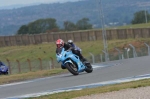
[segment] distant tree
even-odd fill
[[[48,30],[59,29],[59,28],[56,23],[56,20],[52,18],[48,18],[46,19],[40,19],[30,23],[26,26],[26,25],[21,26],[17,33],[18,34],[28,34],[26,33],[31,34],[35,34],[44,33]]]
[[[82,18],[81,20],[77,21],[76,26],[78,30],[83,30],[92,29],[92,24],[89,23],[89,19],[87,18]]]
[[[72,31],[76,30],[76,26],[73,22],[67,21],[65,21],[64,24],[64,30],[67,31]]]
[[[17,34],[26,34],[30,31],[29,30],[27,25],[22,25],[17,32]]]
[[[134,17],[131,23],[134,24],[145,23],[146,22],[145,15],[145,11],[143,10],[141,11],[139,11],[134,14]],[[150,16],[147,10],[146,13],[147,17],[146,15],[148,22],[150,20]]]

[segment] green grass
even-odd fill
[[[43,44],[35,45],[23,46],[19,46],[5,47],[1,48],[0,51],[1,60],[3,60],[8,59],[12,61],[16,61],[16,59],[20,60],[21,61],[26,61],[28,59],[34,60],[38,58],[40,58],[44,60],[48,60],[51,57],[55,58],[54,57],[55,55],[54,51],[55,53],[55,45],[52,43],[48,43],[50,44]]]
[[[0,50],[0,60],[2,61],[6,61],[6,59],[10,59],[8,60],[16,62],[17,58],[20,62],[24,62],[28,60],[26,59],[34,60],[38,60],[36,59],[41,58],[43,60],[50,60],[50,56],[51,57],[54,59],[56,59],[55,53],[56,47],[57,46],[53,43],[48,43],[44,44],[35,45],[23,46],[18,46],[6,47],[2,47]],[[86,57],[90,56],[89,53],[90,52],[92,52],[94,54],[98,54],[102,53],[103,47],[103,42],[101,41],[90,41],[86,42],[76,42],[76,43],[82,50],[83,55]],[[114,40],[108,41],[108,48],[109,50],[115,48],[113,47],[121,46],[125,43],[128,43],[133,41],[137,41],[137,40],[141,41],[143,39],[129,39],[127,40]],[[150,39],[146,39],[146,40],[150,40]]]
[[[14,82],[23,81],[33,79],[39,78],[52,76],[60,74],[61,74],[69,72],[67,70],[63,70],[59,68],[56,69],[51,70],[47,70],[37,71],[31,72],[18,74],[6,75],[0,75],[0,86],[2,84],[6,84]]]

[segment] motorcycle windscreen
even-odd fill
[[[61,54],[63,48],[57,48],[56,51],[57,54]]]

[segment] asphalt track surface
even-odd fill
[[[5,99],[9,97],[14,97],[28,94],[44,92],[46,91],[64,88],[82,85],[107,81],[123,78],[140,75],[149,74],[150,74],[150,56],[146,56],[144,57],[140,57],[127,59],[115,61],[113,61],[102,63],[93,64],[93,65],[95,68],[93,72],[88,74],[89,73],[84,72],[78,75],[79,76],[74,76],[70,73],[57,76],[50,77],[39,79],[32,80],[28,81],[10,84],[4,85],[0,85],[0,99]]]

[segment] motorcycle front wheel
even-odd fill
[[[78,74],[78,69],[76,65],[71,63],[66,63],[65,65],[69,72],[70,72],[74,75],[78,75],[79,73]]]
[[[85,70],[87,73],[91,73],[93,70],[93,68],[90,63],[85,63],[85,64],[87,68]]]

